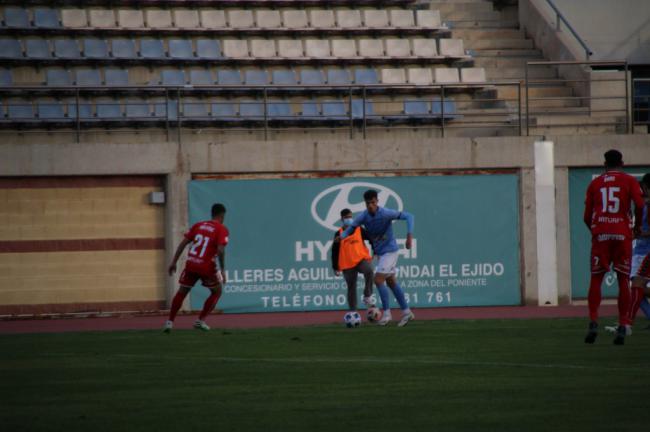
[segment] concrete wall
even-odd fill
[[[345,171],[391,171],[516,168],[521,178],[521,229],[522,283],[525,303],[537,304],[536,220],[534,155],[533,151],[534,137],[418,139],[396,139],[387,134],[386,138],[369,141],[357,140],[305,141],[234,141],[222,142],[196,141],[183,143],[153,142],[110,144],[99,143],[4,143],[0,144],[0,176],[26,176],[103,174],[107,175],[140,173],[165,175],[167,196],[165,230],[166,256],[169,260],[187,224],[187,182],[193,174],[210,173],[278,173]],[[570,278],[568,210],[568,171],[570,167],[601,166],[603,152],[615,147],[622,151],[628,164],[650,165],[650,138],[642,135],[613,135],[609,136],[546,136],[548,140],[555,141],[558,280],[560,304],[570,301]],[[168,278],[167,283],[168,296],[174,288],[175,279]]]
[[[642,0],[554,0],[555,4],[593,53],[591,60],[626,60],[632,64],[650,64],[650,2]],[[560,32],[556,31],[556,14],[545,0],[520,0],[519,16],[520,22],[527,32],[545,52],[548,57],[554,60],[568,60],[574,58],[584,60],[584,50],[562,23]]]

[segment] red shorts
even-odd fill
[[[591,273],[594,274],[606,272],[610,271],[610,266],[613,265],[614,270],[620,273],[629,275],[631,267],[632,249],[632,239],[625,236],[621,239],[612,239],[613,235],[601,234],[592,236],[591,262]]]
[[[200,279],[204,287],[209,288],[214,288],[218,286],[221,282],[221,277],[216,272],[208,273],[200,273],[189,270],[186,267],[181,274],[179,279],[179,283],[181,286],[192,287],[194,286],[196,282]]]
[[[639,267],[635,276],[642,277],[640,278],[650,279],[650,253],[644,257],[644,258],[640,266]]]

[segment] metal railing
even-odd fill
[[[525,102],[524,112],[526,136],[530,135],[531,122],[539,116],[552,117],[576,115],[582,116],[583,121],[587,117],[593,120],[592,126],[600,126],[617,127],[622,119],[625,125],[625,133],[633,133],[633,125],[631,120],[628,75],[628,64],[624,61],[538,61],[526,63],[524,84],[525,89],[523,98]],[[531,78],[531,71],[538,67],[564,68],[563,74],[572,76],[568,78]],[[594,79],[594,68],[610,68],[607,72],[616,71],[623,71],[624,77],[617,78]],[[563,89],[571,95],[531,96],[532,89],[552,89]],[[611,89],[618,84],[623,87],[618,95]],[[585,125],[581,123],[571,124],[566,122],[563,126],[581,127]],[[609,86],[606,90],[597,86]],[[600,90],[606,95],[597,95]]]
[[[26,86],[0,87],[0,95],[5,100],[12,95],[44,104],[42,96],[62,100],[64,114],[45,119],[39,118],[33,102],[29,102],[33,114],[22,119],[23,126],[73,128],[78,142],[83,130],[89,127],[137,127],[138,122],[165,127],[168,141],[176,128],[176,139],[181,140],[181,129],[194,127],[224,129],[262,130],[266,141],[272,131],[298,127],[313,129],[348,127],[351,139],[357,133],[366,138],[368,130],[376,128],[429,128],[438,130],[443,138],[451,129],[466,128],[498,128],[510,130],[512,135],[521,135],[523,122],[521,85],[519,81],[468,84],[398,85],[345,85],[341,86],[321,85],[304,86],[294,85],[266,86],[177,86],[67,87]],[[8,114],[0,124],[11,125],[22,121]],[[508,89],[509,97],[499,97],[496,89]],[[236,112],[224,112],[220,107],[231,107],[237,105]],[[306,105],[317,106],[313,113],[305,112]],[[127,100],[134,95],[141,99],[135,101]],[[114,97],[113,101],[102,100],[106,96]],[[116,109],[105,109],[115,105]]]
[[[639,126],[646,127],[648,132],[650,132],[650,78],[634,78],[632,82],[632,134],[635,130],[635,126]],[[638,89],[639,84],[644,86],[646,91],[644,94],[639,94]]]
[[[561,23],[563,22],[580,45],[581,45],[585,52],[585,60],[589,60],[593,52],[587,45],[577,32],[571,25],[558,8],[552,0],[546,0],[547,4],[552,8],[556,15],[556,31],[561,32]]]

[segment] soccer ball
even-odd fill
[[[380,320],[382,316],[382,312],[379,308],[375,307],[371,307],[367,310],[366,314],[368,322],[376,322]]]
[[[358,327],[361,323],[361,317],[359,313],[355,311],[353,312],[347,312],[344,316],[344,320],[346,327],[351,328]]]

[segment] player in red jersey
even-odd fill
[[[617,275],[619,291],[618,301],[619,321],[614,344],[623,345],[627,327],[629,323],[629,311],[630,296],[629,279],[633,234],[631,228],[631,203],[635,204],[635,222],[634,233],[639,232],[644,202],[641,189],[637,180],[621,170],[623,165],[622,154],[616,150],[610,150],[605,153],[605,173],[594,179],[588,186],[585,205],[584,220],[592,235],[591,262],[591,277],[588,298],[590,320],[589,329],[584,343],[594,343],[598,333],[598,310],[601,300],[601,287],[604,276],[612,264]]]
[[[222,285],[226,282],[225,269],[225,248],[228,243],[228,230],[223,224],[226,210],[224,205],[218,203],[213,205],[211,211],[212,219],[194,224],[184,237],[178,247],[168,270],[170,276],[176,272],[176,264],[184,249],[191,244],[184,269],[179,279],[180,287],[172,301],[169,317],[165,324],[164,330],[167,334],[173,327],[173,322],[185,298],[196,282],[200,279],[203,285],[211,291],[211,295],[207,298],[198,319],[194,324],[195,328],[206,331],[210,330],[204,319],[215,307],[222,293]],[[218,267],[214,257],[218,258],[219,265]]]

